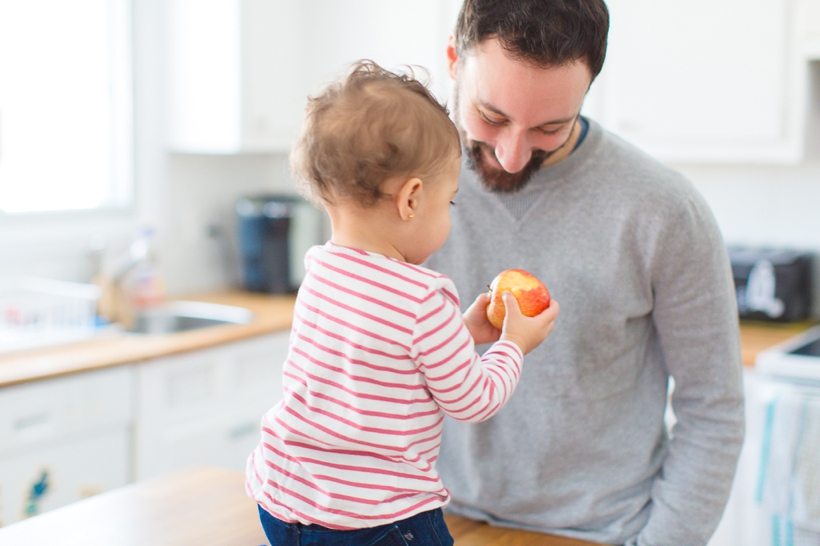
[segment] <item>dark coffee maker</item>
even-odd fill
[[[239,243],[243,274],[243,287],[250,291],[282,294],[295,292],[297,288],[292,279],[293,246],[292,237],[293,225],[296,207],[307,202],[298,197],[287,195],[260,195],[238,199],[236,205],[236,212],[238,217]]]

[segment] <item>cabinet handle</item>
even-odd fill
[[[45,425],[50,421],[51,417],[49,413],[40,413],[19,418],[14,421],[13,425],[14,429],[20,431]]]
[[[246,435],[255,433],[257,430],[257,425],[252,422],[248,422],[239,425],[231,429],[228,434],[230,439],[237,439]]]

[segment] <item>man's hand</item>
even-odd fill
[[[464,313],[463,318],[465,325],[472,336],[476,345],[495,342],[500,338],[501,331],[493,326],[489,321],[487,317],[486,309],[489,304],[490,300],[488,293],[482,292]]]

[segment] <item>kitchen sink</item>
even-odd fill
[[[147,334],[160,334],[173,333],[227,324],[247,324],[253,320],[253,314],[250,310],[240,307],[205,302],[185,301],[174,301],[138,312],[135,317],[133,327],[127,330],[132,333]]]

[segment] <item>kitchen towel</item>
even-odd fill
[[[774,391],[768,403],[761,456],[761,463],[757,491],[757,501],[765,507],[772,518],[772,546],[796,546],[820,544],[820,386],[812,389],[797,385],[783,384]]]

